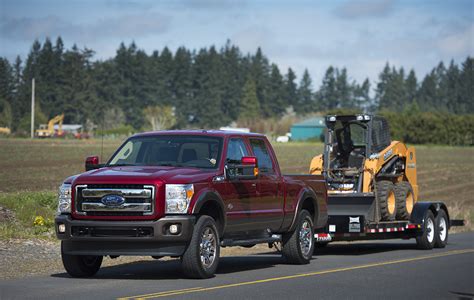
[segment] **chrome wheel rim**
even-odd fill
[[[427,238],[429,243],[432,243],[434,239],[434,223],[432,219],[428,217],[426,226],[427,234]]]
[[[441,217],[439,222],[438,229],[439,235],[439,239],[444,242],[446,240],[447,234],[447,228],[446,223],[447,225],[446,219],[443,217]]]
[[[213,263],[215,259],[216,255],[217,245],[217,241],[215,233],[211,228],[207,227],[203,232],[201,236],[200,249],[200,257],[202,265],[206,268],[209,268]]]
[[[311,223],[307,220],[305,220],[302,225],[299,232],[299,238],[300,248],[304,256],[308,256],[310,253],[313,242],[312,235]]]

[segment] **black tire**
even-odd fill
[[[103,257],[101,256],[93,256],[77,255],[73,255],[65,254],[63,250],[63,245],[61,242],[61,254],[63,265],[69,275],[76,278],[86,277],[90,277],[96,274],[99,270],[102,263]]]
[[[414,195],[412,187],[410,183],[406,181],[403,181],[396,184],[395,187],[396,212],[396,220],[408,220],[410,217],[415,203],[414,200]]]
[[[417,245],[419,249],[428,250],[432,249],[434,247],[435,243],[436,230],[435,229],[435,219],[433,214],[429,209],[425,214],[423,222],[423,230],[422,235],[416,237],[416,239]]]
[[[376,200],[378,201],[379,205],[380,218],[384,221],[391,221],[395,220],[396,215],[395,194],[394,186],[392,182],[387,180],[377,181],[377,188]]]
[[[294,264],[308,264],[311,260],[314,249],[314,231],[312,218],[310,214],[307,210],[301,210],[297,218],[297,223],[294,231],[283,236],[283,240],[282,253],[289,263]]]
[[[194,228],[193,235],[189,244],[185,252],[181,258],[181,263],[183,272],[187,277],[192,278],[201,279],[213,277],[218,265],[220,252],[220,239],[215,221],[212,217],[206,216],[201,216],[198,220]],[[212,241],[209,239],[206,249],[209,250],[205,253],[209,254],[209,265],[202,261],[201,256],[201,244],[203,241],[203,235],[206,234],[211,239],[210,235],[212,234]]]
[[[434,247],[437,248],[445,248],[447,244],[448,240],[449,228],[449,221],[448,217],[446,213],[443,209],[440,209],[435,219],[435,242]]]

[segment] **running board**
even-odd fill
[[[239,240],[225,239],[221,241],[221,246],[225,247],[228,246],[247,246],[264,243],[268,243],[281,242],[282,240],[282,235],[280,234],[272,234],[274,235],[268,237],[251,239]]]

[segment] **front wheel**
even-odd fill
[[[199,279],[209,278],[213,276],[218,266],[220,251],[220,240],[219,238],[216,224],[213,218],[208,216],[201,216],[196,223],[191,240],[185,252],[181,258],[181,263],[184,274],[189,277]]]
[[[314,234],[313,223],[312,218],[310,214],[307,210],[302,210],[298,216],[296,227],[294,231],[284,236],[283,240],[283,244],[282,251],[283,255],[290,263],[295,264],[306,264],[310,262],[314,249]]]
[[[65,254],[63,248],[63,244],[61,244],[61,254],[63,265],[69,275],[73,277],[90,277],[96,274],[100,268],[103,258],[102,256],[77,255],[73,255]]]
[[[421,235],[417,237],[416,238],[417,245],[419,249],[428,250],[432,249],[434,247],[435,243],[435,237],[436,233],[435,226],[435,219],[433,213],[429,210],[428,210],[425,215],[423,222],[423,230],[422,235]]]
[[[437,248],[445,248],[447,244],[448,240],[448,235],[449,223],[448,218],[446,212],[442,209],[440,209],[435,219],[435,242],[434,247]]]

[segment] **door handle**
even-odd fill
[[[256,183],[252,183],[251,185],[252,187],[256,187]]]

